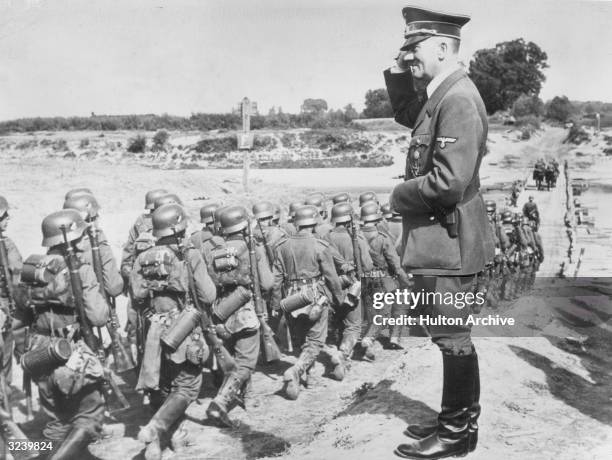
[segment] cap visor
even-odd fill
[[[406,39],[404,43],[400,49],[400,51],[408,51],[417,44],[422,41],[426,40],[426,39],[431,37],[431,35],[415,35]]]

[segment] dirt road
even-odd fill
[[[404,440],[401,432],[405,424],[433,418],[439,408],[441,389],[441,360],[439,351],[425,338],[407,338],[404,352],[384,351],[373,364],[356,359],[346,380],[338,383],[325,376],[326,360],[315,365],[313,387],[303,391],[297,401],[286,401],[279,393],[283,372],[296,358],[289,355],[274,367],[261,367],[254,377],[246,411],[237,408],[232,414],[239,426],[234,430],[208,426],[204,412],[213,393],[208,376],[198,404],[189,407],[187,426],[196,442],[185,455],[174,455],[167,449],[164,458],[189,459],[223,458],[231,459],[271,457],[325,459],[348,457],[355,459],[392,458],[393,447]],[[609,458],[612,436],[610,428],[612,421],[610,377],[604,355],[598,367],[591,359],[564,345],[554,333],[551,337],[513,338],[479,337],[474,339],[481,359],[483,415],[479,449],[469,458],[546,459]],[[8,161],[0,176],[11,201],[18,203],[10,233],[18,236],[18,242],[29,255],[40,244],[37,224],[47,212],[54,210],[67,188],[92,184],[104,208],[104,228],[117,253],[128,227],[141,209],[142,191],[162,184],[188,198],[187,205],[193,213],[200,204],[199,195],[245,202],[261,197],[290,201],[321,179],[323,187],[359,186],[361,190],[378,187],[389,175],[401,173],[401,163],[384,171],[345,170],[339,185],[333,170],[311,176],[315,182],[308,182],[309,171],[255,172],[251,196],[241,194],[238,171],[160,171],[133,166],[118,168],[102,163],[42,162],[26,166]],[[527,143],[498,135],[482,168],[483,186],[498,187],[525,176],[527,165],[543,154],[557,157],[566,150],[560,145],[565,133],[561,129],[549,128]],[[151,415],[139,403],[139,395],[131,394],[134,409],[118,414],[115,422],[108,424],[115,436],[90,447],[91,453],[100,459],[139,458],[143,446],[135,439],[139,428]],[[553,274],[564,256],[566,241],[562,226],[563,183],[551,192],[533,192],[542,214],[542,234],[548,257],[540,273]],[[527,310],[546,296],[526,296],[510,308]],[[40,423],[25,426],[34,436]],[[17,374],[13,382],[21,382]]]

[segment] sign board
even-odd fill
[[[253,148],[254,136],[254,134],[250,132],[243,132],[237,134],[237,141],[238,149],[241,150],[249,150]]]

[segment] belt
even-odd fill
[[[287,285],[291,287],[291,288],[298,289],[301,287],[309,285],[313,285],[313,286],[321,282],[322,280],[321,276],[311,278],[293,279],[288,280]]]

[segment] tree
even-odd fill
[[[530,115],[541,116],[544,111],[544,106],[542,101],[539,97],[535,96],[530,96],[523,94],[515,101],[512,107],[512,114],[515,118],[524,117]]]
[[[153,138],[153,142],[154,148],[160,150],[164,149],[169,139],[169,133],[165,130],[163,129],[156,132]]]
[[[352,105],[353,104],[349,104],[344,107],[344,116],[346,120],[351,121],[360,117],[358,113]]]
[[[366,92],[365,99],[365,107],[363,111],[363,116],[366,118],[386,118],[393,117],[393,112],[387,91],[386,89],[382,88],[381,89],[369,90]]]
[[[566,96],[555,96],[547,105],[546,116],[550,119],[556,120],[562,122],[566,122],[571,115],[573,114],[574,110],[572,104]]]
[[[305,99],[301,107],[301,112],[307,114],[315,114],[319,115],[326,111],[328,108],[327,102],[323,99],[315,99],[309,98]]]
[[[508,42],[498,43],[494,48],[478,50],[470,63],[469,70],[469,75],[477,87],[483,99],[488,112],[493,113],[499,110],[509,109],[522,94],[529,96],[538,96],[545,78],[543,70],[548,67],[547,60],[547,54],[533,42],[526,42],[522,39],[516,39]]]

